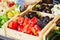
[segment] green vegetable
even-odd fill
[[[0,22],[1,20],[1,15],[0,17]]]
[[[60,31],[58,30],[53,30],[46,38],[46,40],[60,40]]]
[[[5,15],[5,14],[1,16],[1,19],[7,19],[8,18],[7,15]]]
[[[41,13],[39,11],[35,12],[39,15],[41,15]]]
[[[0,29],[2,25],[0,21]]]
[[[38,10],[36,13],[37,13],[40,18],[41,14]]]
[[[16,3],[15,8],[18,8],[20,6],[17,4]]]
[[[51,33],[47,36],[46,40],[51,40],[54,35],[56,35],[54,33]]]
[[[59,35],[60,35],[60,31],[58,30],[54,30],[53,33],[55,33]]]
[[[0,17],[0,29],[2,25],[9,20],[6,14],[5,14],[1,16]]]
[[[40,4],[38,4],[37,3],[36,8],[40,8]]]
[[[5,20],[3,20],[2,19],[1,24],[4,24],[5,22]]]

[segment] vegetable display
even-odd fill
[[[0,29],[2,25],[9,20],[9,19],[5,13],[4,15],[0,16]]]
[[[47,40],[60,40],[60,20],[57,22],[56,29],[53,29],[49,34],[46,39]],[[58,29],[57,30],[57,28],[58,28]]]
[[[54,2],[52,2],[52,0],[42,0],[41,2],[38,2],[37,0],[32,1],[32,0],[29,1],[29,0],[0,0],[0,29],[2,31],[2,34],[4,34],[3,36],[5,35],[6,36],[11,38],[21,39],[21,40],[24,40],[25,39],[26,40],[27,39],[28,40],[28,39],[31,40],[31,39],[34,40],[35,37],[37,40],[39,38],[44,40],[60,40],[60,19],[57,21],[58,18],[60,17],[60,5],[58,1],[56,1],[56,5],[54,5],[55,4],[55,1],[53,0]],[[56,20],[54,20],[55,18],[55,16],[58,17],[58,18],[56,18]],[[59,14],[59,16],[56,16],[57,14]],[[54,23],[56,23],[55,25]],[[28,36],[29,38],[27,38]],[[57,22],[54,21],[57,21]],[[22,14],[20,15],[20,14]],[[53,28],[53,27],[55,27]],[[54,29],[54,28],[56,28]],[[5,29],[3,30],[3,29]],[[48,32],[48,31],[50,31]],[[25,37],[25,36],[27,36]],[[43,1],[43,2],[42,2]],[[57,3],[58,3],[58,4]],[[26,10],[27,9],[27,10]],[[5,25],[4,25],[5,24]],[[54,25],[53,24],[54,24]],[[53,26],[53,27],[52,27]],[[51,28],[51,29],[50,29]],[[13,33],[14,32],[14,33]],[[17,36],[16,35],[17,35]],[[16,37],[15,37],[16,36]],[[41,38],[40,37],[41,37]],[[33,38],[33,39],[32,38]],[[43,38],[44,38],[44,39]],[[1,40],[2,40],[2,39]]]
[[[15,8],[15,10],[9,10],[5,12],[3,13],[5,14],[1,14],[0,17],[0,28],[1,28],[3,24],[7,22],[7,21],[13,17],[18,14],[20,14],[20,12],[16,9],[18,9],[18,5],[16,3]]]
[[[37,3],[33,9],[34,10],[43,12],[48,13],[52,14],[50,13],[52,13],[51,9],[52,9],[54,5],[53,4],[49,4],[38,2],[40,3]]]
[[[22,11],[21,10],[21,4],[15,3],[14,1],[10,0],[4,1],[0,0],[2,3],[0,5],[1,5],[0,8],[0,29],[4,23],[5,23],[10,19],[18,14],[21,14],[19,13],[25,10],[27,7],[25,9],[24,7]],[[16,0],[16,2],[17,2],[17,1]],[[23,3],[23,2],[22,1],[22,3]]]
[[[28,12],[30,13],[23,15],[25,16],[20,17],[22,16],[18,16],[17,19],[13,20],[12,21],[8,23],[8,28],[19,31],[20,32],[26,33],[32,35],[39,36],[39,33],[42,29],[43,28],[47,25],[46,24],[50,23],[48,22],[52,20],[52,19],[48,17],[50,16],[46,16],[44,17],[38,16],[37,12]],[[38,23],[38,21],[39,21],[39,22]]]

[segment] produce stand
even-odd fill
[[[2,1],[0,0],[0,6],[1,4],[0,9],[0,35],[2,35],[0,38],[1,40],[1,37],[4,38],[6,37],[7,39],[5,40],[8,40],[9,37],[9,39],[18,40],[56,40],[60,39],[60,12],[59,14],[60,8],[60,4],[55,4],[54,6],[54,3],[50,0],[42,1],[44,0],[40,0],[36,1],[38,0],[31,1],[33,0],[23,0],[23,2],[21,2],[22,6],[19,4],[17,4],[17,0],[4,0]],[[26,1],[26,4],[24,4],[24,1]],[[22,8],[23,10],[21,10],[21,6]],[[6,3],[6,7],[5,5]],[[23,8],[24,6],[24,9]]]
[[[11,20],[10,20],[8,22],[3,25],[3,28],[5,32],[5,36],[8,36],[8,37],[14,37],[20,39],[21,37],[23,40],[27,40],[30,39],[30,40],[39,40],[41,36],[41,38],[44,33],[46,32],[46,30],[48,30],[52,23],[50,22],[46,25],[46,27],[42,29],[41,32],[39,32],[39,34],[40,36],[37,37],[32,35],[30,35],[25,33],[19,32],[11,29],[12,29],[8,28],[8,23],[18,17],[18,16],[22,16],[28,12],[22,13],[20,15],[18,15],[11,19]],[[46,15],[43,15],[43,13],[41,12],[41,16],[49,16],[51,18],[52,17],[53,18],[54,16],[52,14],[46,14],[45,12],[44,14],[46,14]],[[34,12],[36,12],[35,10]],[[50,25],[49,27],[48,25]],[[29,38],[26,38],[29,37]],[[42,35],[41,35],[42,34]],[[21,35],[21,36],[20,35]]]
[[[4,12],[0,13],[0,16],[2,16],[2,17],[5,15],[8,17],[9,21],[13,16],[20,14],[20,13],[23,13],[29,9],[30,9],[30,6],[32,6],[32,4],[26,8],[26,10],[24,10],[23,12],[20,12],[19,7],[18,8],[15,8],[16,7],[16,5],[13,6],[11,7],[7,7]],[[5,7],[5,5],[2,4],[0,4]],[[7,2],[8,0],[2,2]],[[4,30],[2,28],[0,28],[1,30]],[[3,31],[1,33],[3,33]],[[4,34],[1,34],[4,35]],[[15,13],[15,12],[17,12]],[[13,0],[14,1],[14,0]],[[16,2],[15,3],[16,3]],[[34,4],[34,3],[33,3]],[[17,5],[18,6],[18,5]],[[3,9],[2,9],[3,10]],[[5,20],[5,19],[4,20]],[[4,24],[3,24],[4,25]]]

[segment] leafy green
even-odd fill
[[[37,3],[36,8],[40,8],[40,4],[38,4]]]
[[[58,30],[54,30],[53,33],[55,33],[59,35],[60,35],[60,31]]]
[[[1,16],[0,17],[0,29],[2,25],[9,20],[7,15],[5,14]]]
[[[55,30],[51,31],[51,32],[46,38],[46,40],[60,40],[60,31],[58,30]]]

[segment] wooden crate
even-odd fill
[[[50,32],[54,29],[56,29],[57,31],[58,27],[56,27],[56,23],[60,18],[60,14],[58,14],[58,16],[57,14],[53,20],[52,19],[53,23],[49,29],[47,30],[43,36],[43,40],[46,40],[46,38]]]
[[[18,16],[22,16],[28,13],[29,11],[30,10],[24,12],[23,12],[19,15],[17,15],[10,20],[2,26],[4,30],[5,36],[9,37],[13,37],[18,39],[21,40],[42,40],[42,37],[44,33],[48,30],[53,23],[53,21],[51,21],[45,26],[46,27],[42,29],[40,33],[39,31],[39,36],[38,37],[24,33],[16,31],[17,30],[13,30],[9,28],[8,27],[8,23],[13,20],[17,18]],[[52,14],[48,14],[40,12],[41,14],[41,16],[49,16],[51,18],[55,16]],[[35,10],[34,12],[36,12]],[[30,11],[30,12],[31,12],[32,11]]]
[[[30,11],[36,11],[34,10],[35,7],[39,2],[43,2],[44,3],[44,5],[47,5],[47,3],[48,3],[48,5],[53,5],[53,4],[48,3],[49,1],[51,1],[51,0],[47,0],[47,2],[45,2],[45,0],[43,0],[33,4],[31,7]],[[50,13],[47,13],[47,14],[50,14]],[[40,10],[39,12],[41,12]],[[44,12],[44,13],[46,13]],[[44,1],[44,2],[43,1]]]
[[[24,13],[30,10],[30,8],[31,10],[33,6],[34,8],[34,4],[35,5],[40,1],[36,2],[35,2],[30,5],[26,8],[27,9],[22,12],[18,12],[20,13],[18,14],[11,18],[13,19],[10,18],[8,21],[14,19],[14,17],[15,17],[21,14],[22,16],[23,14]],[[5,35],[5,32],[3,30],[6,30],[2,28],[0,30],[1,30],[3,31],[0,31],[1,32],[0,35]],[[11,7],[6,10],[7,11],[3,13],[5,13],[9,10],[15,10],[14,7],[14,6]],[[3,28],[4,23],[2,26]],[[2,14],[0,14],[0,15],[4,15]]]

